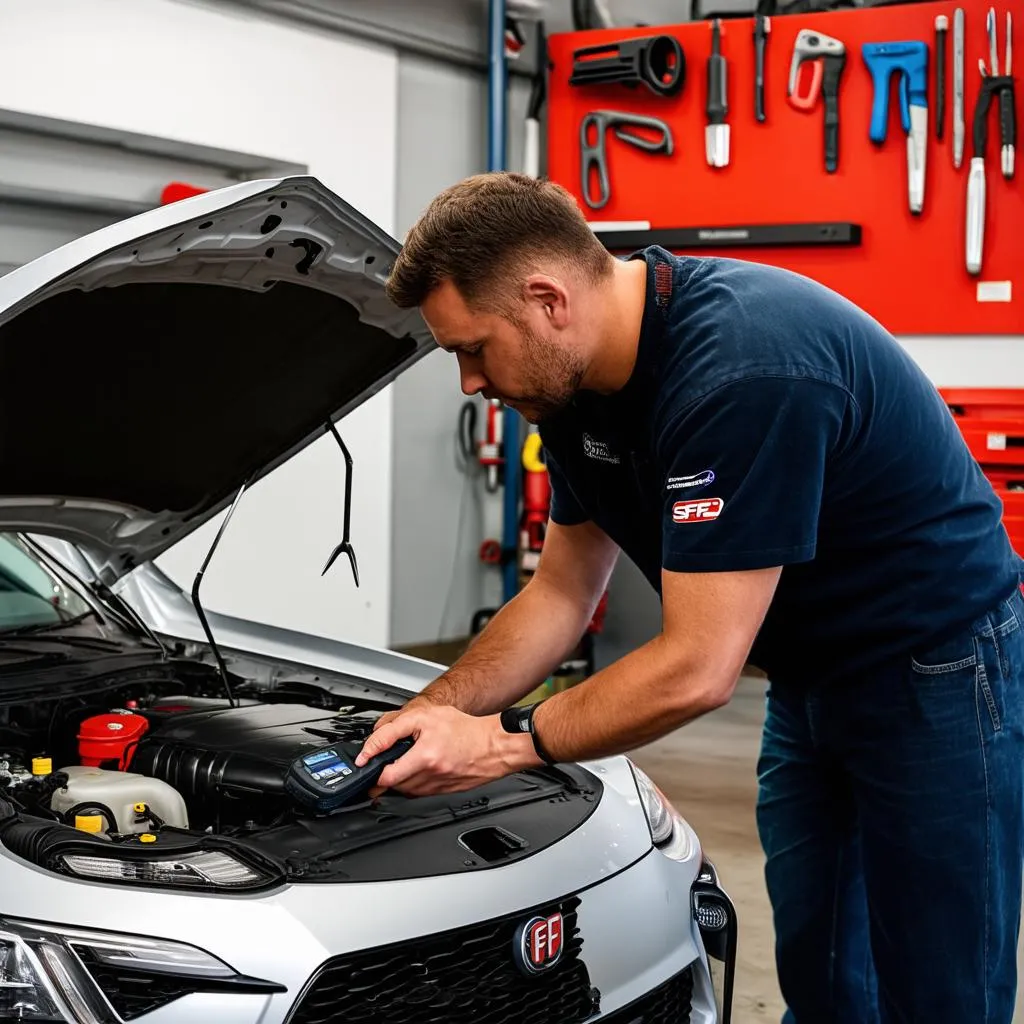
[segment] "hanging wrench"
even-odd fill
[[[846,61],[846,49],[841,41],[810,29],[803,29],[797,35],[792,56],[787,92],[791,105],[800,110],[809,111],[816,105],[819,92],[824,95],[824,145],[826,170],[833,174],[838,167],[839,151],[839,87]],[[810,91],[805,95],[797,91],[798,80],[801,66],[807,59],[814,62]]]

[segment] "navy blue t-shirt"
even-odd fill
[[[777,268],[733,259],[681,257],[654,246],[632,256],[647,260],[648,286],[636,364],[626,387],[608,396],[581,390],[567,408],[540,425],[552,487],[551,518],[558,524],[594,521],[622,548],[660,594],[662,570],[708,572],[783,566],[781,580],[749,660],[778,682],[814,683],[852,677],[922,649],[977,618],[1018,586],[1023,563],[1013,551],[1001,521],[1001,503],[968,450],[939,392],[889,333],[846,299],[808,278]]]

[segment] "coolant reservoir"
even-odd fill
[[[143,803],[167,825],[180,828],[188,828],[186,805],[181,796],[174,788],[159,780],[132,773],[102,769],[89,766],[70,766],[59,769],[68,776],[68,784],[54,791],[51,800],[51,809],[64,815],[67,822],[73,825],[77,816],[101,813],[112,819],[117,831],[123,833],[143,833],[153,831],[153,826],[148,820],[136,821],[135,805]]]

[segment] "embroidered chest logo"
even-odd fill
[[[585,432],[582,437],[584,454],[588,457],[600,461],[612,464],[621,464],[621,457],[613,452],[607,442],[596,439]]]
[[[710,498],[705,500],[680,501],[673,504],[672,512],[673,522],[681,524],[685,523],[704,522],[716,519],[720,514],[725,502],[720,498]]]
[[[715,475],[712,470],[708,470],[692,475],[668,477],[666,481],[666,490],[673,490],[694,488],[708,485],[715,481]]]

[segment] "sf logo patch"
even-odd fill
[[[724,506],[724,501],[719,498],[709,498],[704,500],[681,501],[674,503],[672,509],[673,522],[678,523],[707,522],[716,519]]]

